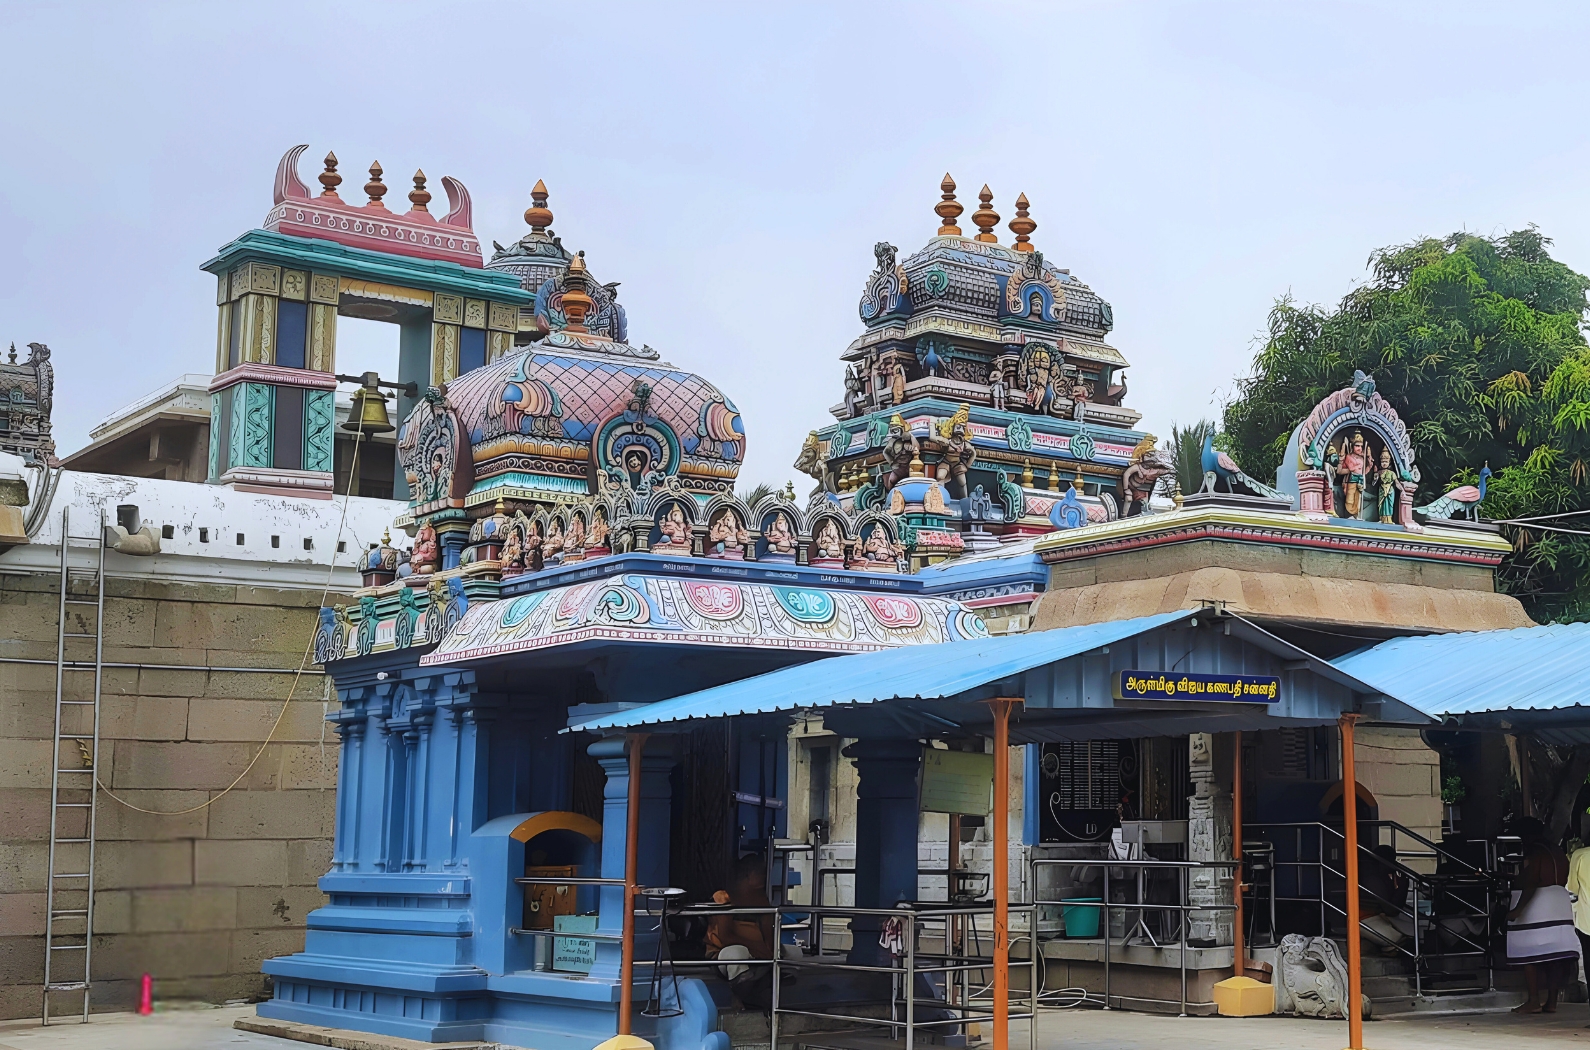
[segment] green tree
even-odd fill
[[[1170,450],[1176,465],[1176,476],[1183,495],[1189,495],[1198,491],[1203,483],[1202,449],[1206,439],[1215,429],[1215,424],[1208,420],[1201,420],[1182,430],[1174,421],[1171,428]]]
[[[1224,414],[1224,429],[1235,459],[1257,477],[1274,473],[1293,427],[1320,399],[1348,384],[1356,368],[1369,373],[1410,429],[1422,475],[1417,503],[1429,502],[1454,484],[1475,481],[1480,465],[1488,463],[1494,472],[1482,513],[1498,520],[1590,509],[1590,354],[1582,328],[1590,279],[1549,256],[1547,239],[1532,227],[1491,238],[1462,233],[1381,249],[1370,256],[1371,279],[1329,310],[1280,298],[1270,313],[1267,340]],[[1510,530],[1516,551],[1504,564],[1498,579],[1538,619],[1590,617],[1590,537],[1519,526]],[[1571,528],[1590,527],[1590,518],[1567,518],[1540,524]]]

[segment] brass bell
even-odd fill
[[[366,373],[361,386],[354,391],[348,419],[340,427],[346,431],[368,435],[390,433],[396,429],[390,420],[387,408],[387,398],[377,386],[375,373]]]

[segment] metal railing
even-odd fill
[[[1407,926],[1412,943],[1393,942],[1361,918],[1359,931],[1393,957],[1403,956],[1413,964],[1414,993],[1423,998],[1425,979],[1455,976],[1449,969],[1432,970],[1432,959],[1481,959],[1487,978],[1483,985],[1441,988],[1446,993],[1483,991],[1495,988],[1494,917],[1501,885],[1494,872],[1475,866],[1398,822],[1359,820],[1360,888],[1366,865],[1386,865],[1388,861],[1374,852],[1376,845],[1390,845],[1396,860],[1391,870],[1408,880],[1409,892],[1401,901],[1374,896],[1381,912],[1388,912]],[[1346,845],[1344,830],[1323,822],[1287,823],[1249,823],[1243,828],[1278,847],[1290,839],[1291,859],[1283,859],[1277,849],[1270,876],[1271,900],[1317,907],[1322,936],[1337,921],[1345,923],[1346,872],[1344,856],[1339,866],[1327,858],[1328,845],[1341,857]],[[1406,864],[1405,860],[1433,861],[1457,869],[1456,873],[1424,873]],[[1293,873],[1294,893],[1282,894],[1276,876],[1285,868]],[[1438,951],[1429,951],[1432,933],[1443,943]],[[1475,925],[1483,928],[1483,934],[1469,932]],[[1429,904],[1428,916],[1421,909],[1421,901]],[[1389,841],[1381,843],[1383,831]]]
[[[668,937],[665,918],[770,917],[774,959],[744,958],[660,962],[667,974],[653,973],[652,988],[660,989],[663,980],[711,968],[725,972],[730,967],[771,968],[770,1050],[778,1050],[779,1018],[801,1017],[886,1028],[894,1040],[903,1036],[906,1050],[915,1050],[919,1033],[992,1022],[993,954],[982,952],[983,938],[964,936],[967,930],[980,930],[977,919],[989,918],[987,943],[992,946],[993,903],[961,906],[932,902],[916,902],[891,909],[800,905],[749,907],[721,905],[688,905],[659,912],[637,908],[629,920],[637,935]],[[826,1002],[826,1009],[780,1002],[786,971],[809,971],[891,975],[887,1018],[857,1011],[881,1003],[877,996]],[[823,953],[824,932],[833,923],[853,927],[857,918],[873,919],[883,932],[896,935],[877,941],[887,964],[850,962],[851,954]],[[1029,1050],[1035,1048],[1035,1020],[1039,990],[1039,955],[1035,941],[1026,959],[1011,958],[1010,969],[1028,971],[1027,991],[1012,988],[1008,1021],[1027,1021]],[[514,879],[520,885],[623,887],[622,879],[547,876]],[[617,942],[622,935],[516,928],[510,934]],[[791,958],[784,955],[784,934],[801,929],[811,930],[810,946]],[[1032,927],[1034,905],[1010,904],[1007,921],[1023,915]],[[642,889],[637,896],[663,896],[663,891]],[[651,930],[638,927],[646,917],[656,921]],[[636,959],[635,965],[657,966],[657,961]]]
[[[1187,964],[1189,913],[1235,912],[1235,904],[1192,904],[1188,902],[1191,872],[1201,870],[1232,872],[1238,863],[1152,860],[1119,860],[1104,858],[1030,858],[1032,907],[1053,907],[1100,910],[1099,932],[1102,939],[1103,992],[1101,997],[1080,989],[1064,1007],[1092,1001],[1110,1010],[1113,1000],[1166,1004],[1178,1003],[1180,1016],[1187,1016]],[[1139,996],[1111,996],[1112,941],[1111,922],[1113,912],[1123,912],[1123,948],[1140,926],[1156,948],[1177,950],[1180,975],[1180,1000],[1176,1001]],[[1081,898],[1040,900],[1038,870],[1045,867],[1103,868],[1101,900],[1093,901]],[[1154,903],[1143,900],[1143,874],[1157,869],[1177,872],[1178,898],[1177,903]],[[1179,918],[1173,941],[1160,942],[1148,933],[1143,921],[1145,913],[1174,913]],[[1124,869],[1133,872],[1132,884],[1136,885],[1138,901],[1111,902],[1112,869]],[[1034,957],[1043,954],[1035,913],[1032,931]],[[1125,914],[1137,913],[1138,922],[1126,928]],[[1094,938],[1066,938],[1086,942]],[[1213,1002],[1192,1004],[1212,1007]]]

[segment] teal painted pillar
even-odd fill
[[[672,739],[655,736],[648,739],[642,761],[637,874],[639,887],[667,886],[671,824],[671,787],[668,779],[675,762]],[[589,753],[596,758],[606,774],[601,852],[601,878],[624,879],[629,775],[624,736],[605,737],[590,746]],[[623,889],[616,887],[602,887],[597,932],[616,936],[622,933]],[[620,945],[616,942],[599,942],[591,977],[617,980],[620,966]],[[640,929],[636,937],[636,960],[651,959],[656,935]],[[638,979],[647,970],[637,966]]]

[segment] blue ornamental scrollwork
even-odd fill
[[[1025,513],[1026,498],[1023,490],[1004,470],[997,471],[999,497],[1003,507],[1006,521],[1015,521]]]
[[[896,261],[897,248],[886,242],[878,242],[874,248],[877,266],[868,279],[858,308],[863,322],[870,322],[899,311],[907,302],[908,277]]]
[[[394,645],[398,648],[407,648],[413,644],[415,635],[414,627],[419,614],[413,588],[403,586],[398,594],[399,607],[394,626]]]
[[[882,447],[887,438],[889,425],[888,420],[881,415],[876,415],[869,421],[866,432],[869,449]]]
[[[776,599],[784,610],[795,619],[807,623],[825,623],[835,615],[835,605],[830,595],[822,591],[799,588],[773,587]]]
[[[1084,461],[1090,461],[1094,459],[1096,452],[1096,443],[1091,433],[1084,425],[1076,434],[1071,437],[1069,446],[1073,458]]]
[[[1007,447],[1014,451],[1024,452],[1032,450],[1033,445],[1033,436],[1031,426],[1022,417],[1016,416],[1006,425],[1005,434]]]
[[[368,655],[373,649],[375,642],[377,606],[375,597],[366,595],[359,599],[360,620],[356,634],[356,653],[360,656]]]
[[[948,290],[950,281],[947,272],[940,267],[934,266],[926,271],[923,276],[923,287],[929,295],[936,298],[944,295]]]

